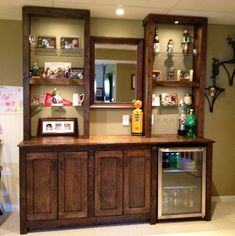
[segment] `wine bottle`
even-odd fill
[[[159,53],[160,51],[160,44],[158,35],[157,30],[156,28],[155,30],[154,40],[153,49],[154,53]]]

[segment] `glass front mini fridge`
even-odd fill
[[[159,148],[158,151],[158,219],[171,219],[175,218],[198,217],[205,217],[205,196],[206,160],[206,147],[193,147],[191,148]]]

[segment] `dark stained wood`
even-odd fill
[[[152,111],[152,88],[153,84],[152,77],[153,64],[155,56],[153,52],[153,44],[155,25],[160,24],[169,24],[174,25],[174,21],[178,19],[179,24],[186,25],[190,25],[194,27],[194,43],[193,47],[197,49],[198,51],[197,55],[193,57],[193,67],[194,73],[193,78],[194,82],[173,81],[172,83],[168,81],[154,81],[154,86],[175,87],[192,87],[192,94],[194,101],[194,105],[195,111],[197,118],[197,136],[203,136],[204,116],[204,87],[206,72],[206,67],[205,69],[206,61],[206,52],[207,30],[207,18],[201,17],[182,16],[170,15],[166,15],[150,14],[144,19],[143,23],[145,30],[145,79],[144,102],[144,132],[146,137],[151,137],[152,133],[151,117]]]
[[[199,87],[199,83],[195,82],[187,81],[158,81],[154,80],[153,82],[155,86],[156,85],[166,87]]]
[[[76,86],[74,85],[81,86],[84,82],[84,92],[85,98],[83,107],[84,109],[84,123],[83,121],[84,129],[84,137],[87,138],[89,137],[89,126],[90,112],[89,108],[90,100],[89,102],[90,94],[89,82],[90,80],[90,14],[89,10],[71,9],[44,7],[25,6],[23,9],[23,70],[24,108],[24,140],[30,139],[31,135],[31,111],[30,107],[31,97],[31,86],[41,84],[66,85]],[[36,16],[41,17],[54,17],[65,18],[84,19],[84,81],[74,80],[59,80],[41,79],[29,78],[30,62],[30,53],[29,40],[30,30],[31,18]]]
[[[65,147],[70,147],[68,148],[79,146],[79,149],[83,147],[87,148],[89,146],[101,146],[101,148],[108,147],[116,147],[120,144],[123,149],[126,145],[126,148],[130,147],[130,145],[155,145],[181,145],[185,146],[202,144],[205,145],[206,143],[213,142],[212,140],[202,137],[196,137],[195,139],[188,137],[183,137],[176,135],[158,135],[147,138],[143,136],[92,136],[88,139],[77,138],[69,137],[36,137],[29,140],[22,141],[18,146],[20,147],[29,148],[43,147],[44,148],[48,147],[52,147],[56,150],[64,150]]]
[[[59,162],[59,168],[58,172],[59,184],[58,194],[59,198],[59,219],[70,218],[78,218],[87,216],[88,194],[88,152],[61,152],[58,154]]]
[[[133,214],[150,213],[150,173],[151,175],[150,167],[151,149],[145,150],[130,150],[124,151],[124,214]]]
[[[95,156],[94,150],[90,150],[89,153],[89,159],[88,176],[89,174],[88,181],[88,217],[93,217],[95,214],[95,163],[94,154]]]
[[[95,216],[118,215],[122,215],[123,201],[123,153],[120,151],[96,151],[95,154]]]
[[[151,162],[151,188],[150,205],[151,205],[150,212],[150,222],[151,224],[155,224],[157,221],[157,200],[158,192],[157,194],[158,188],[158,180],[157,176],[158,164],[157,157],[158,153],[158,149],[157,147],[153,147],[152,149]]]
[[[123,108],[129,108],[127,109],[133,108],[133,107],[132,103],[120,103],[116,102],[107,104],[107,103],[98,102],[94,102],[94,90],[95,60],[95,43],[104,44],[114,44],[133,45],[137,45],[137,55],[136,62],[137,60],[136,73],[136,94],[136,98],[142,100],[143,88],[142,86],[143,82],[143,39],[139,38],[126,38],[108,37],[104,37],[92,36],[90,42],[91,43],[90,47],[91,53],[90,70],[91,74],[90,73],[91,78],[90,83],[90,108],[118,108],[116,109]]]
[[[26,162],[27,184],[26,182],[27,190],[27,220],[42,220],[57,219],[57,153],[52,152],[48,153],[41,152],[41,153],[32,152],[26,154]]]
[[[78,79],[58,79],[42,78],[36,78],[32,77],[32,79],[31,77],[29,83],[33,85],[33,84],[44,85],[76,85],[76,86],[80,85],[80,86],[84,85],[84,80]]]

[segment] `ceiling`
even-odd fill
[[[0,0],[0,19],[14,19],[21,20],[21,12],[22,6],[27,5],[41,6],[65,8],[90,9],[92,17],[118,18],[125,19],[135,19],[142,20],[148,13],[180,15],[201,16],[208,17],[209,24],[226,24],[235,25],[235,0],[5,0]],[[115,16],[115,8],[121,5],[125,10],[125,16]]]

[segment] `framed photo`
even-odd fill
[[[135,74],[132,74],[131,77],[131,89],[134,90],[136,86],[136,79]]]
[[[152,75],[152,79],[155,80],[162,80],[162,75],[160,70],[153,70]]]
[[[80,43],[79,38],[78,36],[74,37],[61,37],[60,42],[61,49],[75,49],[80,47]]]
[[[193,70],[178,70],[177,73],[177,80],[179,81],[183,80],[188,81],[193,81]]]
[[[37,47],[40,48],[52,48],[52,49],[56,48],[56,37],[46,36],[38,36]]]
[[[74,68],[70,68],[68,72],[68,76],[66,76],[70,79],[83,79],[84,73],[83,75],[83,70],[82,68],[78,68],[72,67]]]
[[[41,118],[39,119],[38,128],[38,136],[77,136],[78,134],[78,129],[77,118]]]
[[[103,88],[96,88],[96,91],[95,96],[99,98],[102,97],[103,97]]]
[[[160,103],[162,107],[174,107],[178,105],[178,95],[175,93],[162,93],[160,96]]]

